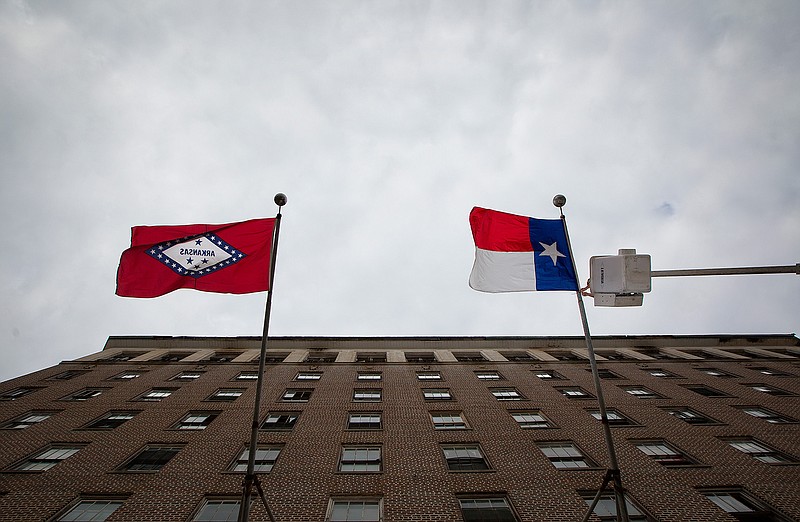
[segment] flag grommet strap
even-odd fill
[[[560,219],[537,219],[476,207],[470,213],[470,222],[476,249],[475,260],[469,281],[470,287],[479,291],[496,293],[501,292],[534,291],[577,291],[578,287],[563,225]]]
[[[234,223],[216,225],[138,226],[132,228],[131,247],[123,252],[117,274],[117,296],[145,298],[157,297],[181,288],[187,288],[209,292],[240,294],[269,290],[269,264],[275,218],[263,218]]]

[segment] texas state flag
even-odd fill
[[[470,287],[476,290],[486,292],[545,291],[578,291],[577,279],[570,256],[564,227],[560,219],[537,219],[476,207],[471,212],[469,218],[476,249],[475,260],[469,280]]]

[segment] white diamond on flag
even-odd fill
[[[224,268],[246,256],[245,254],[219,238],[219,236],[210,234],[184,238],[154,245],[147,253],[152,257],[160,261],[168,268],[178,274],[198,278]]]

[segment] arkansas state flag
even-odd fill
[[[570,256],[563,224],[560,219],[539,219],[521,216],[475,207],[470,214],[470,223],[476,248],[475,260],[469,281],[470,288],[485,292],[544,291],[556,290],[578,291],[577,279]]]
[[[131,247],[123,252],[117,274],[117,285],[116,294],[120,296],[148,298],[160,296],[181,288],[187,288],[209,292],[240,294],[264,291],[268,290],[270,256],[275,218],[265,218],[221,225],[137,226],[132,228]]]

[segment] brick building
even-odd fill
[[[491,521],[580,521],[603,478],[608,461],[585,346],[580,337],[356,338],[296,337],[270,339],[256,465],[276,520]],[[259,338],[111,337],[102,351],[0,384],[0,520],[235,520],[246,461],[259,352]],[[793,335],[725,336],[598,336],[594,342],[624,484],[628,491],[631,520],[669,521],[800,520],[800,340]],[[591,520],[613,520],[613,502],[603,497]],[[268,520],[256,495],[250,520]]]

